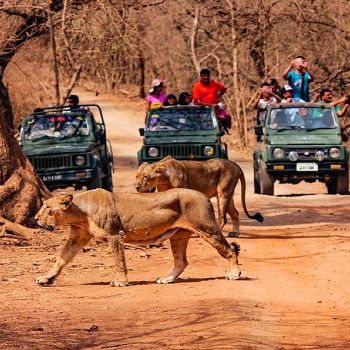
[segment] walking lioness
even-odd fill
[[[231,246],[225,239],[216,223],[213,208],[208,198],[199,192],[186,189],[175,189],[160,193],[130,194],[125,193],[119,194],[113,193],[100,189],[74,194],[61,194],[46,200],[36,216],[39,225],[46,227],[50,225],[69,225],[71,230],[69,237],[51,270],[44,276],[38,278],[37,283],[43,285],[50,284],[59,275],[63,268],[92,238],[106,239],[109,243],[115,258],[116,268],[115,280],[111,282],[111,286],[125,286],[128,282],[124,251],[124,243],[130,243],[140,245],[148,245],[170,239],[174,262],[173,268],[167,276],[157,279],[157,283],[169,283],[174,281],[184,270],[188,264],[186,256],[187,243],[193,233],[198,234],[215,248],[229,263],[229,270],[225,277],[230,280],[238,279],[240,275],[240,269],[238,263],[239,246],[235,243]]]
[[[239,232],[239,215],[234,203],[234,192],[239,179],[241,183],[241,200],[243,209],[248,218],[263,222],[263,217],[259,212],[251,216],[246,207],[245,197],[246,189],[246,183],[244,173],[237,163],[229,160],[216,158],[205,161],[181,161],[174,159],[169,155],[160,161],[152,164],[144,163],[139,167],[136,177],[137,184],[136,188],[138,192],[148,192],[155,188],[160,192],[173,188],[186,188],[198,191],[209,197],[217,196],[219,221],[222,227],[227,221],[226,216],[227,211],[231,217],[233,225],[233,230],[228,235],[232,237],[237,236]]]

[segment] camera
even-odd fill
[[[345,104],[350,104],[350,95],[345,96],[348,98],[345,100]]]

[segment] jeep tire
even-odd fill
[[[326,183],[327,191],[328,194],[336,194],[337,192],[337,181],[336,179],[332,179],[330,182]]]
[[[261,194],[261,190],[260,181],[258,173],[256,169],[257,169],[257,164],[254,164],[254,193],[259,194]]]
[[[274,181],[272,176],[268,174],[267,170],[267,166],[265,162],[261,160],[260,165],[260,184],[261,194],[274,196]]]
[[[92,181],[88,183],[87,188],[89,190],[95,189],[98,188],[102,188],[102,184],[101,173],[100,167],[97,167],[96,170],[96,175],[92,180]]]
[[[110,165],[109,164],[106,176],[102,179],[102,188],[108,191],[113,192],[112,172],[112,166]]]
[[[345,173],[338,175],[337,181],[337,185],[336,192],[342,195],[348,194],[349,190],[349,174],[347,170]]]

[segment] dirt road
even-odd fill
[[[252,164],[231,150],[230,159],[238,161],[245,171],[248,184],[247,204],[250,211],[260,211],[265,217],[264,224],[259,224],[247,219],[241,214],[241,235],[237,240],[241,245],[240,260],[243,278],[237,281],[226,281],[223,277],[228,264],[211,247],[197,237],[190,241],[188,255],[190,263],[178,282],[170,285],[158,285],[154,283],[156,278],[165,274],[171,263],[171,254],[168,244],[161,248],[153,248],[146,251],[127,250],[130,285],[126,288],[113,288],[108,285],[113,275],[113,259],[105,244],[91,243],[65,270],[54,285],[46,288],[35,285],[35,277],[48,270],[64,237],[56,233],[47,233],[36,236],[27,246],[0,245],[0,349],[175,349],[211,349],[350,349],[350,270],[349,266],[350,248],[350,196],[326,195],[322,184],[301,184],[297,186],[277,185],[275,197],[252,194]],[[143,105],[120,102],[87,94],[81,102],[99,102],[105,113],[109,137],[112,141],[117,170],[114,175],[115,191],[133,191],[134,176],[137,165],[135,154],[141,143],[138,130],[143,120]],[[236,202],[241,213],[239,197],[236,193]],[[223,232],[229,232],[229,223]]]

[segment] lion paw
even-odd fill
[[[43,277],[45,276],[38,276],[40,277],[36,278],[36,283],[39,285],[48,285],[53,283],[53,278]]]
[[[126,287],[128,285],[128,281],[111,281],[110,284],[110,286],[115,287]]]
[[[156,283],[161,284],[167,284],[172,283],[175,279],[171,277],[170,278],[168,277],[165,277],[161,278],[157,278]]]
[[[237,231],[231,231],[228,233],[228,237],[233,238],[234,237],[238,237],[239,236],[239,232]]]
[[[226,279],[229,280],[236,280],[240,279],[241,273],[240,271],[237,275],[237,273],[227,273],[225,276]]]

